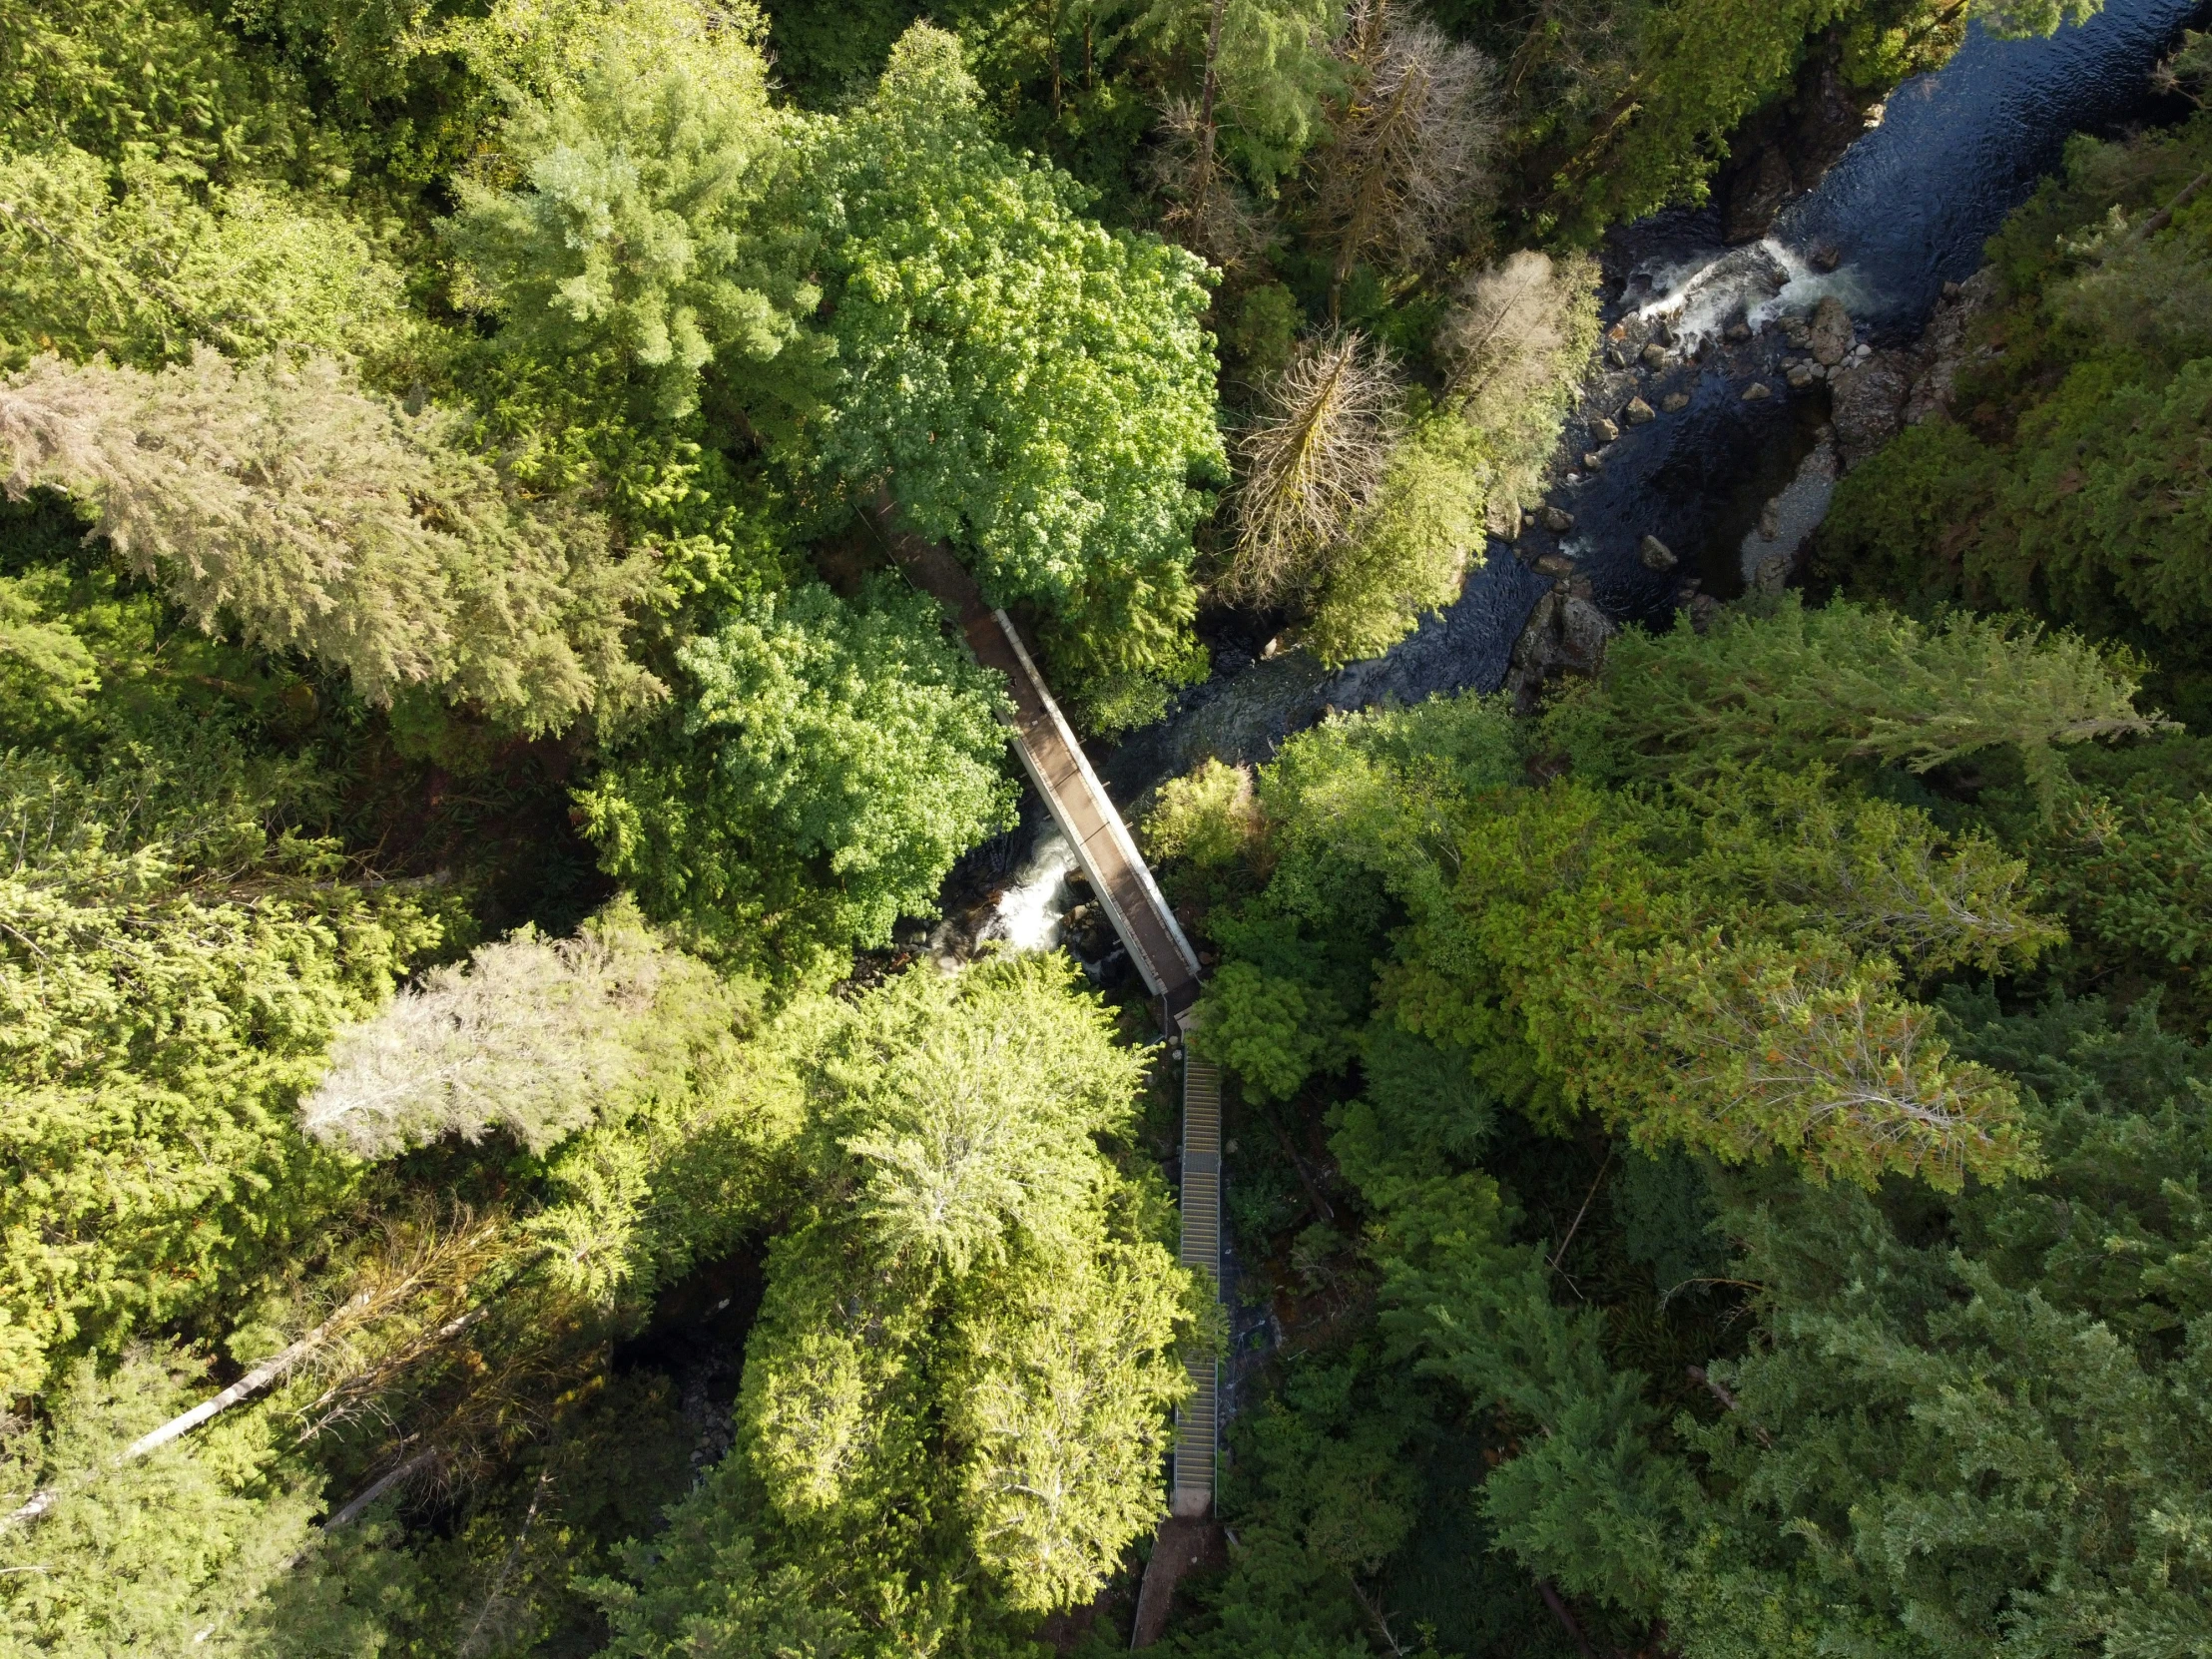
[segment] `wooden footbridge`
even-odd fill
[[[916,585],[939,600],[953,616],[972,658],[1005,676],[1013,709],[1006,720],[1015,752],[1077,857],[1146,986],[1161,1005],[1163,1028],[1176,1037],[1187,1031],[1200,987],[1201,965],[1007,614],[988,605],[973,579],[945,547],[899,531],[878,511],[875,526],[892,557]],[[1219,1284],[1221,1248],[1221,1099],[1218,1068],[1189,1054],[1186,1044],[1181,1162],[1181,1261]],[[1170,1510],[1179,1518],[1210,1516],[1217,1491],[1219,1363],[1211,1358],[1191,1365],[1194,1393],[1178,1412]]]

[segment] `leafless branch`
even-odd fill
[[[1371,254],[1382,254],[1401,264],[1418,265],[1459,232],[1474,203],[1489,189],[1488,164],[1499,134],[1493,66],[1485,56],[1425,23],[1403,23],[1386,0],[1359,0],[1338,50],[1347,62],[1353,91],[1338,120],[1333,140],[1318,159],[1316,207],[1319,226],[1338,250],[1333,278],[1333,307],[1355,264]]]
[[[1235,597],[1266,604],[1288,597],[1310,579],[1316,559],[1343,538],[1380,488],[1396,440],[1400,382],[1395,366],[1355,331],[1308,343],[1267,389],[1261,412],[1237,443],[1243,474],[1236,500],[1236,549],[1222,591]]]

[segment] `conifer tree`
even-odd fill
[[[1201,154],[1236,160],[1260,189],[1272,190],[1326,132],[1326,100],[1341,85],[1342,69],[1330,49],[1344,28],[1344,0],[1150,0],[1134,26],[1156,49],[1198,65],[1199,94],[1190,112]]]
[[[1562,710],[1552,729],[1594,776],[1693,778],[1733,764],[1880,761],[1922,772],[2002,745],[2015,751],[2048,801],[2061,776],[2060,746],[2151,732],[2161,721],[2135,710],[2136,676],[2125,663],[2068,634],[1961,613],[1932,628],[1902,615],[1843,602],[1811,610],[1791,594],[1773,611],[1738,614],[1703,636],[1685,624],[1664,635],[1625,635],[1609,655],[1602,691]]]
[[[810,389],[796,320],[813,310],[821,294],[793,277],[754,213],[782,142],[782,120],[769,108],[765,64],[741,27],[702,16],[691,42],[669,42],[653,30],[614,26],[598,32],[599,51],[581,72],[517,102],[500,135],[521,186],[502,190],[471,178],[461,181],[461,212],[445,227],[476,290],[501,317],[503,346],[552,362],[609,354],[639,377],[648,407],[658,418],[680,418],[697,408],[701,374],[711,367],[749,393],[802,399]]]
[[[165,1350],[133,1353],[109,1374],[89,1359],[73,1367],[55,1399],[50,1423],[12,1433],[0,1476],[9,1508],[34,1485],[61,1493],[35,1526],[0,1531],[0,1628],[18,1651],[93,1654],[145,1651],[232,1651],[262,1595],[309,1542],[320,1482],[281,1457],[265,1425],[251,1422],[219,1433],[217,1442],[183,1440],[113,1473],[106,1468],[138,1434],[175,1411],[199,1383],[198,1369]]]
[[[59,350],[80,361],[101,353],[143,369],[189,359],[197,342],[241,358],[270,350],[373,355],[397,349],[408,328],[400,275],[357,222],[313,197],[266,181],[241,182],[200,195],[190,176],[134,150],[113,169],[85,150],[0,151],[0,344],[18,361],[35,350]]]
[[[1112,1042],[1102,1011],[1072,988],[1070,970],[1035,957],[981,963],[949,979],[927,968],[905,974],[846,1009],[825,1010],[805,1072],[816,1113],[804,1161],[815,1179],[804,1220],[772,1249],[769,1292],[751,1339],[739,1409],[740,1445],[714,1481],[671,1513],[679,1548],[665,1566],[637,1557],[638,1587],[602,1590],[634,1653],[662,1654],[691,1620],[778,1620],[833,1652],[1012,1653],[1033,1614],[1086,1601],[1160,1505],[1156,1482],[1170,1406],[1187,1384],[1175,1349],[1191,1332],[1186,1276],[1142,1220],[1148,1200],[1099,1147],[1126,1130],[1143,1057]],[[699,1579],[707,1552],[731,1558],[738,1574],[726,1588]],[[809,1625],[797,1610],[805,1600],[851,1618]]]
[[[42,485],[71,494],[130,568],[155,580],[206,630],[235,624],[254,645],[302,651],[349,675],[365,700],[384,704],[402,687],[427,684],[529,734],[558,730],[589,709],[615,719],[656,698],[660,685],[624,653],[628,608],[652,589],[650,562],[614,558],[603,521],[564,503],[518,500],[489,461],[458,446],[451,416],[414,412],[365,391],[332,359],[271,357],[240,367],[207,350],[156,374],[44,357],[0,386],[0,454],[11,499]]]
[[[1724,1186],[1727,1231],[1744,1242],[1739,1276],[1756,1280],[1771,1340],[1712,1373],[1726,1407],[1692,1437],[1714,1468],[1713,1493],[1668,1598],[1667,1623],[1690,1654],[1812,1653],[1826,1631],[1854,1626],[1894,1631],[1900,1652],[1932,1655],[1997,1646],[2033,1656],[2160,1646],[2181,1652],[2208,1639],[2207,1558],[2195,1535],[2212,1449],[2204,1431],[2204,1312],[2180,1264],[2202,1251],[2203,1050],[2159,1029],[2154,1007],[2117,1021],[2103,1004],[2059,1001],[2007,1018],[1983,995],[1952,998],[1967,1049],[2033,1088],[2050,1168],[2041,1180],[1973,1190],[1951,1202],[1933,1229],[1908,1196],[1739,1182]]]
[[[441,929],[415,895],[352,881],[330,843],[268,831],[265,821],[303,780],[276,780],[250,763],[221,720],[182,716],[142,725],[105,749],[91,773],[43,754],[14,751],[0,758],[0,818],[9,862],[0,869],[0,1064],[10,1095],[0,1221],[9,1242],[0,1294],[0,1388],[13,1395],[36,1385],[53,1351],[118,1350],[134,1330],[176,1318],[229,1291],[233,1274],[291,1247],[341,1181],[329,1159],[297,1136],[289,1111],[337,1027],[379,1002],[411,958],[433,946]]]

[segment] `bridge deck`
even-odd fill
[[[972,658],[1004,675],[1014,709],[1009,723],[1016,752],[1054,820],[1073,846],[1087,877],[1152,995],[1164,1000],[1170,1026],[1196,1000],[1201,972],[1196,956],[1156,885],[1119,813],[1104,790],[1008,616],[988,605],[972,578],[945,547],[884,528],[885,543],[912,580],[954,613]]]
[[[935,597],[954,615],[973,659],[1004,674],[1013,708],[1008,722],[1017,754],[1077,857],[1149,990],[1161,1001],[1168,1030],[1182,1030],[1200,989],[1200,963],[1008,616],[988,605],[973,579],[945,547],[896,530],[879,511],[874,523],[891,555],[919,588]],[[1185,1052],[1181,1261],[1219,1284],[1221,1244],[1221,1112],[1218,1068]],[[1210,1358],[1191,1365],[1194,1394],[1178,1412],[1171,1505],[1177,1517],[1206,1516],[1214,1503],[1218,1454],[1218,1362]]]

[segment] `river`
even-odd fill
[[[1515,550],[1493,539],[1471,572],[1458,600],[1383,657],[1331,673],[1297,651],[1214,679],[1186,694],[1163,723],[1133,734],[1100,760],[1103,779],[1124,804],[1211,754],[1233,761],[1264,759],[1284,737],[1337,709],[1502,685],[1515,639],[1551,580],[1524,563],[1555,549],[1572,557],[1598,605],[1616,621],[1666,624],[1691,576],[1721,598],[1741,587],[1740,548],[1766,505],[1798,472],[1825,417],[1825,387],[1792,392],[1776,370],[1787,347],[1777,330],[1736,345],[1712,338],[1734,317],[1802,313],[1833,291],[1878,343],[1918,333],[1945,283],[1973,274],[1987,239],[2060,161],[2069,134],[2111,130],[2150,103],[2147,77],[2199,0],[2108,0],[2099,16],[2047,38],[1995,40],[1977,28],[1945,68],[1898,87],[1880,124],[1855,144],[1816,189],[1788,208],[1765,243],[1733,251],[1722,244],[1719,211],[1671,210],[1615,232],[1603,250],[1606,319],[1665,312],[1691,343],[1712,342],[1707,361],[1642,384],[1650,403],[1683,390],[1689,406],[1623,432],[1589,475],[1565,462],[1597,447],[1587,417],[1620,406],[1605,394],[1606,364],[1593,364],[1593,395],[1564,434],[1551,501],[1574,515],[1565,537],[1530,531]],[[1648,534],[1678,553],[1675,572],[1647,570],[1637,551]],[[1747,404],[1741,392],[1756,379],[1776,394]]]
[[[1331,672],[1296,649],[1264,661],[1218,652],[1216,677],[1180,696],[1166,719],[1092,758],[1125,812],[1158,783],[1209,758],[1256,761],[1328,712],[1501,686],[1523,625],[1555,579],[1531,568],[1547,552],[1569,558],[1593,601],[1615,622],[1665,626],[1694,583],[1719,598],[1740,590],[1761,511],[1798,478],[1795,536],[1816,522],[1827,492],[1808,462],[1828,413],[1823,385],[1792,391],[1779,369],[1790,348],[1779,324],[1834,293],[1875,344],[1917,335],[1944,286],[1978,270],[1985,241],[2058,163],[2070,133],[2110,131],[2152,106],[2147,75],[2202,0],[2108,0],[2099,16],[2045,38],[1994,40],[1977,27],[1943,70],[1900,85],[1876,126],[1754,246],[1726,247],[1718,210],[1670,210],[1614,232],[1601,252],[1605,321],[1665,317],[1683,350],[1674,365],[1656,376],[1593,361],[1587,396],[1563,435],[1547,501],[1572,514],[1572,529],[1556,536],[1532,525],[1515,547],[1494,538],[1474,563],[1459,598],[1382,657]],[[1034,949],[1059,943],[1071,854],[1029,798],[1021,829],[970,855],[948,884],[938,948],[958,950],[979,935]],[[1589,423],[1641,393],[1656,407],[1676,391],[1688,405],[1621,432],[1593,471],[1579,457],[1601,446]],[[1649,570],[1638,553],[1645,536],[1655,536],[1679,556],[1674,571]],[[1730,322],[1773,325],[1731,341]],[[1771,397],[1745,401],[1751,383],[1768,385]]]

